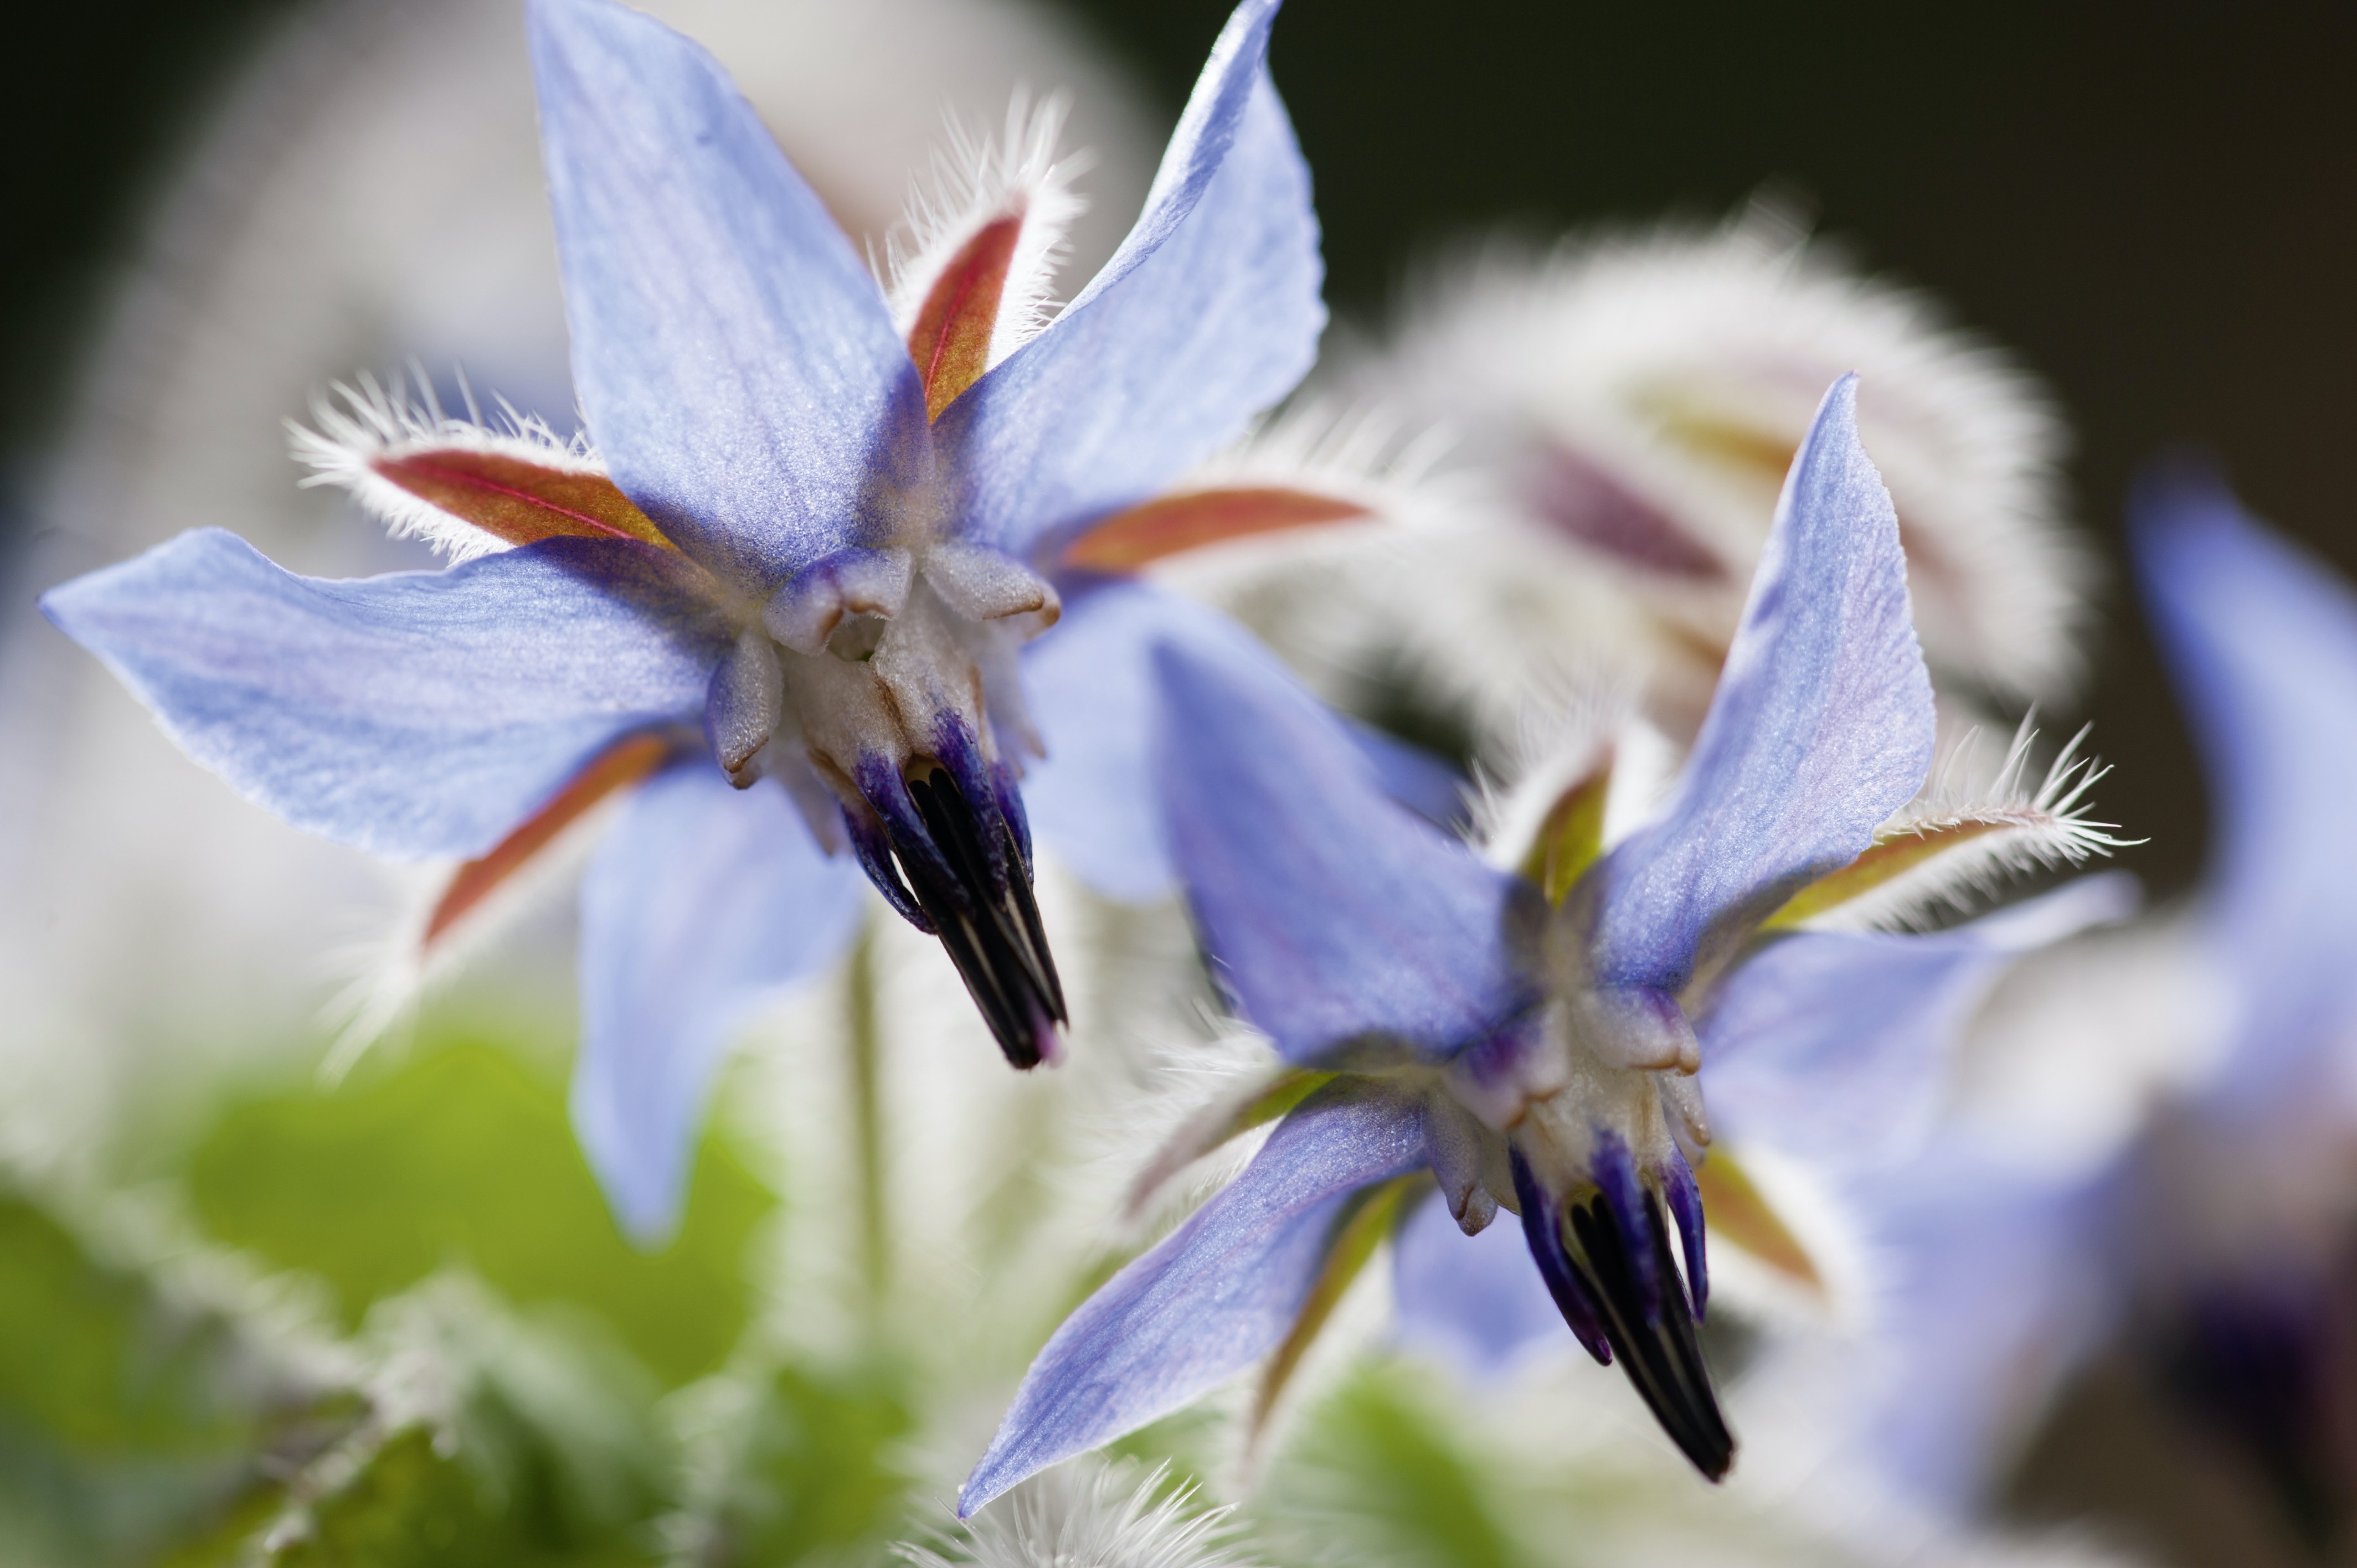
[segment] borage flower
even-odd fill
[[[2212,852],[2198,897],[2181,916],[2152,920],[2073,963],[1986,1027],[1978,1091],[1958,1107],[1932,1156],[1871,1192],[1893,1246],[1900,1355],[1933,1375],[1861,1391],[1856,1445],[1890,1487],[1929,1507],[1964,1513],[1986,1498],[2060,1388],[2115,1335],[2159,1362],[2156,1381],[2242,1454],[2276,1491],[2292,1526],[2320,1540],[2344,1527],[2352,1499],[2334,1368],[2347,1365],[2346,1257],[2357,1197],[2357,979],[2347,959],[2357,853],[2345,802],[2357,746],[2357,598],[2325,564],[2271,533],[2211,474],[2177,468],[2152,473],[2133,495],[2131,539],[2147,613],[2181,695],[2213,798]]]
[[[1701,1202],[1693,1167],[1710,1138],[1695,1079],[1701,1050],[1688,1015],[1763,923],[1820,912],[1925,874],[1943,852],[2054,830],[1965,815],[1878,835],[1925,781],[1934,747],[1931,689],[1910,626],[1896,518],[1856,435],[1853,381],[1830,392],[1792,467],[1725,675],[1677,790],[1662,816],[1600,854],[1609,755],[1556,797],[1519,875],[1495,869],[1391,804],[1335,720],[1264,665],[1173,648],[1161,654],[1165,787],[1172,843],[1203,939],[1243,1013],[1294,1068],[1196,1129],[1174,1154],[1178,1163],[1255,1123],[1283,1116],[1244,1173],[1080,1308],[1043,1349],[961,1500],[968,1513],[1035,1469],[1166,1413],[1272,1349],[1284,1369],[1427,1167],[1459,1226],[1479,1232],[1501,1207],[1519,1215],[1531,1256],[1564,1319],[1598,1360],[1618,1359],[1674,1441],[1707,1477],[1723,1475],[1734,1453],[1692,1326],[1706,1298]]]
[[[587,877],[582,943],[584,1044],[573,1105],[584,1144],[629,1228],[653,1238],[675,1214],[691,1133],[723,1045],[760,995],[827,961],[857,909],[840,842],[902,916],[940,937],[1010,1062],[1025,1068],[1054,1055],[1066,1006],[1031,892],[1031,846],[1017,768],[1040,750],[1017,656],[1063,608],[1049,566],[1137,563],[1202,540],[1319,512],[1318,500],[1276,491],[1156,498],[1301,377],[1324,321],[1308,175],[1263,59],[1275,0],[1240,5],[1215,47],[1135,227],[1095,280],[1044,326],[1046,286],[1071,201],[1047,123],[1024,123],[974,173],[960,217],[931,225],[887,295],[710,57],[676,33],[605,0],[534,0],[529,25],[580,397],[595,451],[522,421],[502,435],[364,397],[302,447],[327,477],[461,558],[448,571],[334,583],[291,576],[230,533],[203,530],[48,594],[46,613],[113,667],[194,757],[296,825],[387,856],[462,859],[424,928],[430,950],[591,806],[631,790]],[[1074,611],[1035,663],[1038,729],[1060,750],[1042,832],[1068,842],[1075,866],[1116,894],[1149,893],[1170,879],[1142,802],[1144,636],[1234,636],[1143,588],[1067,575]]]

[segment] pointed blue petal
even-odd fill
[[[1157,698],[1152,654],[1160,644],[1184,644],[1211,660],[1287,680],[1265,648],[1225,616],[1177,595],[1135,581],[1065,581],[1063,616],[1052,631],[1024,650],[1023,676],[1032,715],[1046,746],[1046,757],[1027,767],[1022,792],[1035,829],[1047,848],[1101,895],[1142,903],[1175,894],[1179,881],[1164,842],[1161,804],[1153,782],[1152,752]],[[1440,759],[1381,733],[1353,725],[1351,733],[1394,798],[1437,822],[1463,816],[1463,778]]]
[[[2185,698],[2215,800],[2208,929],[2244,998],[2235,1066],[2221,1086],[2257,1093],[2305,1070],[2313,1051],[2338,1047],[2333,1026],[2351,1013],[2357,973],[2344,958],[2345,934],[2357,927],[2357,835],[2347,806],[2352,779],[2357,779],[2357,600],[2327,565],[2255,525],[2214,477],[2184,470],[2151,475],[2135,495],[2136,564],[2154,627]]]
[[[1420,1203],[1394,1237],[1395,1330],[1402,1345],[1436,1356],[1468,1375],[1488,1379],[1510,1371],[1525,1354],[1550,1345],[1566,1348],[1576,1345],[1536,1267],[1515,1217],[1501,1213],[1478,1235],[1466,1237],[1441,1200]]]
[[[1173,858],[1181,871],[1201,939],[1243,1014],[1291,1060],[1313,1060],[1335,1046],[1371,1035],[1405,1042],[1434,1057],[1448,1056],[1495,1032],[1537,999],[1516,959],[1537,892],[1520,878],[1495,870],[1385,794],[1378,771],[1333,715],[1282,672],[1208,659],[1197,648],[1167,646],[1157,654],[1161,695],[1157,762]]]
[[[1698,1029],[1703,1053],[1703,1083],[1714,1125],[1736,1145],[1766,1144],[1792,1152],[1824,1168],[1865,1169],[1903,1157],[1927,1137],[1953,1071],[1953,1047],[1989,987],[2019,955],[2093,925],[2125,920],[2136,910],[2136,882],[2124,872],[2079,879],[2031,900],[1943,932],[1920,936],[1803,932],[1777,940],[1732,971]]]
[[[1140,582],[1067,585],[1064,615],[1054,628],[1025,650],[1022,671],[1031,711],[1047,755],[1026,769],[1022,795],[1041,844],[1101,894],[1142,903],[1169,896],[1179,885],[1167,850],[1151,767],[1155,703],[1153,650],[1167,641],[1200,648],[1208,657],[1255,665],[1270,658],[1243,629],[1214,611]]]
[[[1934,743],[1932,692],[1912,627],[1896,518],[1886,489],[1857,437],[1854,375],[1830,389],[1790,471],[1738,632],[1679,790],[1665,815],[1622,843],[1608,860],[1596,953],[1602,980],[1677,992],[1690,976],[1706,936],[1765,915],[1804,883],[1843,865],[1868,846],[1874,828],[1915,794],[1929,770]]]
[[[1415,1104],[1341,1081],[1320,1091],[1283,1121],[1246,1170],[1156,1248],[1123,1269],[1063,1323],[1034,1362],[995,1439],[960,1493],[959,1517],[966,1517],[1024,1478],[1054,1463],[1121,1436],[1183,1406],[1275,1348],[1292,1327],[1325,1259],[1331,1233],[1354,1189],[1415,1169],[1423,1161],[1423,1118]]]
[[[694,718],[725,638],[657,549],[633,543],[557,539],[447,570],[337,582],[286,574],[233,534],[210,529],[185,534],[134,560],[61,585],[42,598],[43,612],[66,633],[104,660],[194,758],[297,827],[390,857],[469,856],[487,851],[613,739],[634,729]]]
[[[559,244],[577,390],[591,430],[620,487],[682,547],[713,568],[760,587],[864,535],[888,493],[916,489],[927,438],[921,388],[877,285],[841,231],[715,61],[702,49],[658,22],[605,0],[534,0],[528,12],[544,157]]]
[[[2120,1185],[2102,1173],[2029,1171],[1960,1146],[1935,1148],[1903,1173],[1852,1183],[1845,1194],[1865,1221],[1878,1290],[1873,1330],[1851,1362],[1861,1408],[1846,1414],[1853,1430],[1851,1463],[1918,1506],[1959,1518],[1983,1508],[2041,1412],[2073,1368],[2100,1343],[2122,1307],[2115,1255],[2106,1245],[2128,1221]]]
[[[729,786],[708,758],[698,757],[660,773],[633,794],[589,866],[581,895],[582,1040],[570,1099],[576,1134],[623,1230],[644,1247],[667,1240],[678,1220],[699,1127],[717,1069],[739,1028],[781,987],[833,962],[856,926],[864,878],[851,857],[825,855],[782,790],[769,781],[740,792]]]
[[[957,450],[968,527],[974,535],[1018,555],[1112,510],[1147,499],[1243,432],[1251,417],[1280,400],[1309,369],[1325,320],[1317,230],[1307,168],[1263,60],[1277,0],[1244,0],[1220,36],[1168,148],[1143,213],[1117,253],[1049,328],[990,371],[943,413],[939,431]]]

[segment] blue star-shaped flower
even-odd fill
[[[1518,1214],[1530,1258],[1566,1323],[1599,1360],[1619,1359],[1674,1441],[1706,1476],[1723,1475],[1733,1453],[1692,1328],[1706,1296],[1699,1198],[1690,1164],[1709,1138],[1693,1078],[1703,1053],[1687,1012],[1713,992],[1740,947],[1799,892],[1860,861],[1881,826],[1924,782],[1934,747],[1932,694],[1910,623],[1895,516],[1856,435],[1853,380],[1832,389],[1795,461],[1720,685],[1682,779],[1661,816],[1572,875],[1545,864],[1537,881],[1494,868],[1392,803],[1342,729],[1264,662],[1178,647],[1161,651],[1163,768],[1171,839],[1201,935],[1241,1010],[1299,1070],[1280,1085],[1296,1101],[1243,1175],[1074,1313],[1041,1353],[961,1499],[968,1513],[1039,1467],[1156,1418],[1278,1347],[1302,1319],[1354,1221],[1394,1179],[1428,1169],[1461,1228],[1479,1232],[1501,1207]]]
[[[583,892],[583,1047],[573,1105],[584,1144],[629,1229],[659,1237],[676,1215],[688,1144],[723,1047],[757,999],[835,953],[856,911],[856,875],[823,851],[846,837],[860,869],[909,920],[940,936],[1010,1061],[1027,1068],[1054,1052],[1065,1004],[1033,899],[1022,759],[1054,749],[1031,783],[1044,833],[1107,891],[1135,896],[1168,882],[1144,789],[1146,639],[1234,639],[1221,623],[1135,585],[1051,573],[1086,533],[1134,521],[1110,558],[1144,559],[1169,521],[1135,513],[1285,393],[1309,366],[1324,319],[1308,175],[1263,59],[1276,0],[1244,0],[1216,44],[1135,227],[1105,268],[1051,322],[1025,337],[1054,240],[1044,185],[1015,183],[920,264],[896,307],[715,62],[686,38],[608,0],[533,0],[529,27],[580,399],[598,454],[389,418],[345,478],[400,521],[428,512],[482,553],[445,571],[338,583],[291,576],[229,533],[200,531],[48,594],[48,617],[113,667],[194,757],[296,825],[384,855],[465,860],[427,934],[457,918],[589,804],[631,789]]]
[[[2133,555],[2149,622],[2181,696],[2212,798],[2211,861],[2188,920],[2144,930],[2118,961],[2081,971],[2048,1051],[2077,1054],[2081,1117],[2027,1152],[1968,1118],[1949,1128],[1913,1168],[1863,1191],[1889,1248],[1889,1358],[1911,1369],[1905,1391],[1868,1391],[1857,1432],[1862,1456],[1896,1489],[1925,1505],[1963,1512],[1986,1493],[2028,1419],[2124,1321],[2170,1355],[2169,1382],[2250,1453],[2307,1530],[2331,1528],[2316,1466],[2330,1451],[2334,1269],[2346,1233],[2348,1152],[2357,1145],[2357,975],[2344,951],[2357,918],[2357,849],[2343,823],[2357,751],[2357,596],[2323,564],[2256,523],[2212,472],[2180,465],[2154,469],[2131,497]]]

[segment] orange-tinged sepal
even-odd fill
[[[369,460],[368,467],[376,477],[510,545],[522,545],[554,537],[625,538],[668,548],[668,542],[649,518],[605,475],[539,463],[509,452],[456,446],[390,449]]]
[[[1861,929],[1906,925],[1949,905],[1964,905],[2017,873],[2080,863],[2091,854],[2107,854],[2126,842],[2111,836],[2111,824],[2089,821],[2083,797],[2104,770],[2079,754],[2085,730],[2061,750],[2034,789],[2028,784],[2026,769],[2032,734],[2026,720],[2008,752],[1989,801],[1964,806],[1922,805],[1879,830],[1868,848],[1850,863],[1800,890],[1762,924],[1770,931],[1806,925]]]
[[[1020,210],[987,222],[961,247],[932,284],[909,333],[909,349],[924,384],[929,418],[936,418],[989,368],[991,349],[1017,248],[1022,237],[1024,216]]]
[[[452,875],[428,917],[420,943],[427,950],[592,808],[618,791],[642,781],[662,765],[673,752],[673,741],[643,733],[624,738],[602,752],[489,853],[461,865]]]
[[[1365,504],[1346,498],[1275,485],[1199,489],[1160,498],[1111,516],[1077,537],[1065,549],[1060,563],[1064,567],[1114,575],[1128,575],[1173,554],[1225,542],[1304,528],[1365,520],[1375,515]]]
[[[626,540],[670,549],[663,533],[607,475],[601,463],[581,440],[563,441],[538,420],[510,414],[505,430],[445,416],[432,402],[412,403],[399,383],[388,388],[363,375],[357,386],[338,386],[334,397],[314,402],[315,427],[290,423],[290,449],[296,459],[314,470],[304,484],[339,486],[400,536],[420,537],[457,563],[500,549],[561,537]]]

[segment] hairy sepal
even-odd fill
[[[607,800],[650,777],[676,753],[676,736],[641,734],[625,737],[595,757],[490,852],[456,867],[434,904],[419,938],[420,953],[431,954],[450,933],[569,829]]]
[[[1051,286],[1071,225],[1086,206],[1069,188],[1089,161],[1083,154],[1060,159],[1055,154],[1068,104],[1059,96],[1035,102],[1019,91],[1009,103],[1002,138],[976,137],[952,121],[950,145],[936,160],[932,189],[915,193],[903,231],[888,244],[888,293],[893,317],[924,382],[929,417],[937,418],[957,396],[1053,318]]]
[[[1611,784],[1611,759],[1609,751],[1595,768],[1560,791],[1544,817],[1521,865],[1523,874],[1540,887],[1550,906],[1560,908],[1569,892],[1601,853],[1606,809]]]
[[[1069,540],[1057,558],[1061,567],[1115,575],[1134,575],[1160,562],[1227,544],[1281,538],[1406,518],[1426,510],[1445,510],[1462,499],[1430,474],[1442,443],[1436,434],[1404,440],[1398,423],[1379,408],[1338,406],[1310,401],[1263,424],[1245,439],[1209,461],[1167,494],[1102,519]]]
[[[1188,1119],[1165,1143],[1150,1163],[1132,1182],[1124,1202],[1124,1219],[1135,1222],[1171,1178],[1190,1165],[1243,1133],[1283,1116],[1340,1074],[1333,1071],[1304,1068],[1289,1068],[1251,1082],[1219,1098]]]
[[[624,737],[597,756],[493,848],[411,887],[407,913],[380,937],[350,947],[343,955],[353,979],[326,1010],[336,1035],[320,1069],[325,1081],[339,1081],[374,1043],[399,1029],[432,991],[462,970],[471,955],[559,887],[600,831],[607,809],[673,760],[692,741],[685,733],[640,733]]]
[[[1064,550],[1060,564],[1068,569],[1127,575],[1171,555],[1220,544],[1307,528],[1364,520],[1373,512],[1358,499],[1273,485],[1196,489],[1162,497],[1116,514],[1077,536]]]
[[[1291,1329],[1265,1366],[1253,1408],[1247,1441],[1256,1441],[1265,1431],[1279,1399],[1343,1297],[1405,1214],[1406,1199],[1426,1179],[1421,1173],[1384,1182],[1363,1190],[1335,1224],[1327,1257]]]
[[[1693,1169],[1694,1181],[1713,1239],[1734,1247],[1786,1281],[1823,1301],[1829,1294],[1824,1272],[1772,1199],[1736,1157],[1722,1148]]]
[[[314,426],[288,422],[291,456],[313,471],[300,483],[342,488],[398,537],[419,537],[454,563],[554,537],[630,539],[670,549],[668,540],[607,475],[603,464],[581,438],[562,441],[541,421],[505,411],[505,430],[445,415],[431,399],[413,403],[398,381],[390,388],[363,374],[357,386],[339,384],[312,404]]]
[[[1960,805],[1943,800],[1939,789],[1877,832],[1873,844],[1849,865],[1802,890],[1763,922],[1763,930],[1906,929],[1921,925],[1948,911],[1968,907],[2018,874],[2078,864],[2129,843],[2112,836],[2113,824],[2090,821],[2085,795],[2106,770],[2079,751],[2088,731],[2083,729],[2062,748],[2034,789],[2025,783],[2032,731],[2026,721],[2013,741],[1988,801]]]

